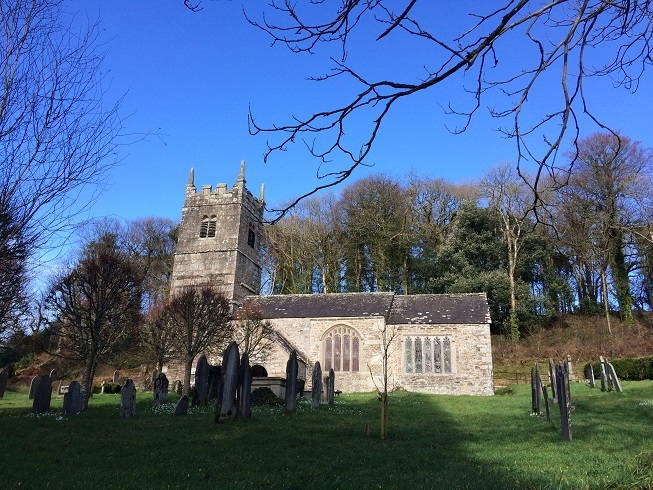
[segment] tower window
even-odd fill
[[[200,226],[200,230],[199,235],[200,238],[215,237],[216,231],[217,222],[217,218],[214,214],[210,217],[205,215],[202,219]]]
[[[255,246],[255,232],[250,228],[248,231],[248,238],[247,243],[250,247],[254,248]]]

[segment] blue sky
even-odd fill
[[[269,36],[246,23],[242,9],[257,17],[268,2],[205,0],[201,11],[194,13],[185,8],[182,0],[72,0],[70,9],[81,19],[99,20],[103,30],[101,36],[107,54],[103,65],[109,98],[126,94],[122,109],[127,133],[152,133],[142,141],[119,148],[121,164],[110,173],[110,187],[92,207],[94,216],[115,216],[125,219],[154,216],[179,219],[190,168],[195,167],[195,184],[235,183],[241,159],[246,161],[247,187],[256,195],[264,182],[268,207],[273,207],[321,184],[316,178],[317,164],[299,143],[286,152],[276,153],[263,164],[267,136],[249,136],[247,122],[249,106],[261,125],[286,124],[294,114],[303,116],[328,107],[356,88],[341,81],[333,84],[310,82],[307,77],[323,75],[330,69],[329,52],[320,50],[316,55],[294,55],[282,46],[270,46]],[[413,171],[458,182],[478,178],[488,168],[503,161],[515,161],[515,144],[494,131],[499,124],[482,112],[465,135],[450,135],[444,125],[456,126],[457,121],[443,113],[443,104],[463,102],[462,84],[470,81],[458,76],[430,93],[417,96],[398,104],[386,122],[367,163],[374,165],[354,173],[354,179],[379,171],[400,178]],[[611,87],[611,80],[603,79],[587,85],[600,117],[624,134],[651,147],[652,124],[648,108],[653,106],[651,83],[643,84],[635,95]],[[415,81],[432,54],[400,37],[370,44],[353,37],[348,62],[370,77],[377,75],[404,77],[408,81]],[[433,18],[433,28],[447,29],[455,25],[453,6],[443,7],[440,2],[425,2],[425,15]],[[544,87],[541,100],[533,100],[534,107],[547,111],[547,93]],[[363,25],[360,34],[366,34],[379,27]],[[353,127],[348,137],[357,138],[359,128]],[[585,135],[597,130],[587,125]],[[518,60],[519,47],[512,47]]]

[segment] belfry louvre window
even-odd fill
[[[335,371],[351,371],[355,372],[359,371],[359,359],[360,339],[357,333],[351,328],[344,326],[338,326],[328,331],[323,340],[324,352],[324,368],[327,373],[331,368]]]
[[[448,374],[452,373],[452,359],[451,338],[447,336],[410,336],[405,338],[404,344],[405,356],[405,372],[410,373],[438,374],[441,373]]]
[[[200,230],[199,234],[200,238],[215,237],[216,231],[217,222],[217,218],[214,214],[210,217],[205,215],[202,219],[200,226]]]

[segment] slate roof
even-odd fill
[[[392,293],[339,293],[333,294],[288,295],[250,296],[245,300],[244,306],[256,308],[268,319],[292,318],[366,317],[383,316],[388,324],[481,324],[490,323],[490,315],[485,293],[464,294],[422,295],[396,295]]]

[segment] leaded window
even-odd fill
[[[323,339],[324,353],[324,365],[327,372],[331,369],[338,371],[356,372],[360,370],[359,362],[360,354],[359,356],[360,340],[358,334],[354,329],[344,326],[338,326],[328,331]]]
[[[425,373],[448,374],[452,373],[453,365],[451,343],[451,338],[447,336],[407,336],[404,340],[405,373]]]

